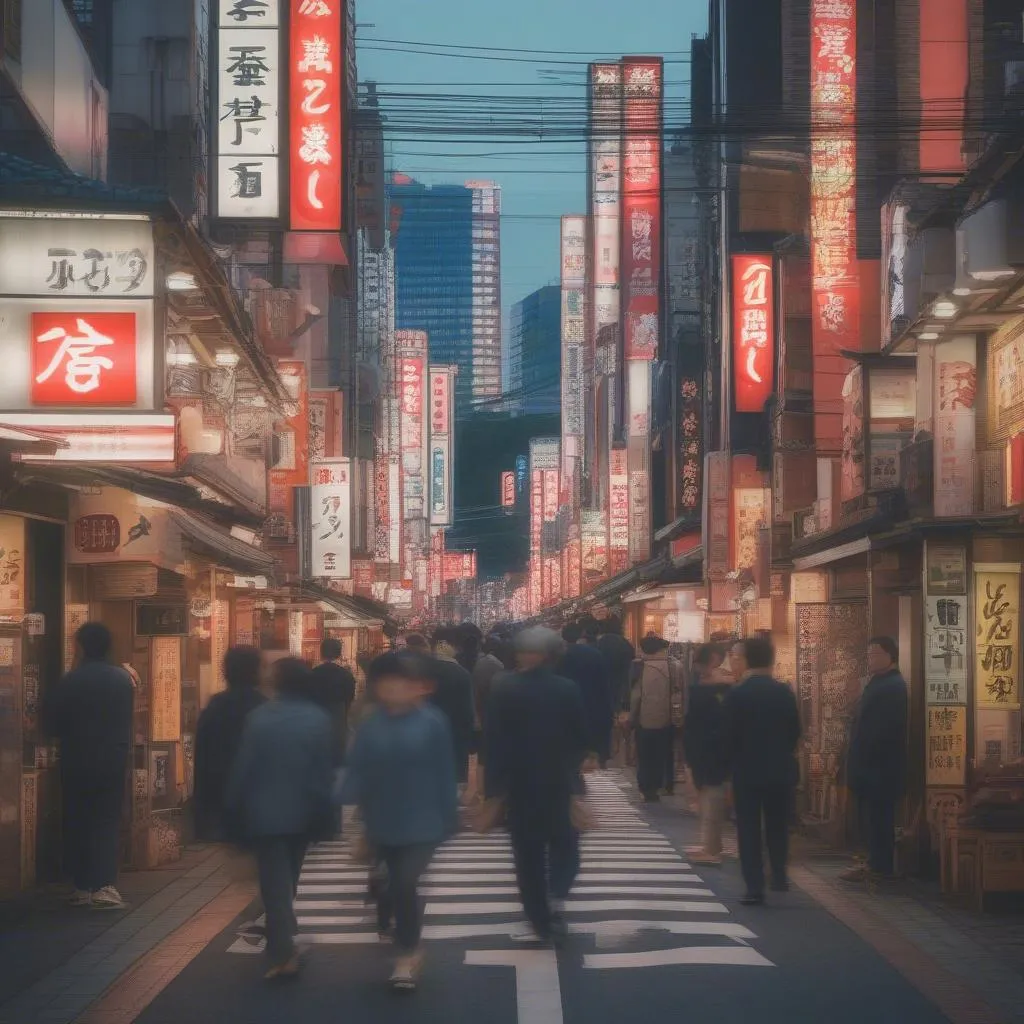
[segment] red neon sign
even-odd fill
[[[343,42],[342,0],[291,0],[289,85],[290,131],[290,221],[292,230],[340,231],[342,224],[342,170],[343,152],[342,79],[345,72],[345,54]]]
[[[761,413],[772,391],[775,343],[773,270],[771,257],[762,255],[733,255],[732,262],[734,384],[736,411],[742,413]]]

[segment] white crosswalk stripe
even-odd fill
[[[581,837],[581,869],[565,911],[570,934],[592,937],[597,952],[588,952],[582,965],[594,969],[680,965],[773,966],[749,944],[757,938],[748,928],[728,920],[729,911],[660,833],[650,826],[627,799],[614,772],[588,775],[588,790],[599,827]],[[426,900],[424,934],[425,941],[460,941],[488,938],[512,938],[523,924],[509,836],[464,833],[443,844],[422,879],[421,894]],[[325,946],[377,944],[375,908],[367,903],[367,868],[350,860],[348,841],[320,844],[308,855],[298,889],[296,912],[301,936],[309,943]],[[229,952],[248,953],[260,951],[261,940],[244,926]],[[632,953],[623,949],[635,943],[659,948]]]

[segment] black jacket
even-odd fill
[[[455,661],[435,657],[432,662],[435,691],[431,698],[433,705],[445,714],[451,727],[458,780],[465,783],[468,776],[468,761],[474,740],[475,724],[472,677],[469,672]]]
[[[598,649],[587,644],[576,643],[569,645],[557,668],[558,674],[577,683],[583,702],[588,737],[587,746],[603,760],[609,758],[613,717],[613,706],[609,671],[607,662]]]
[[[225,797],[229,780],[248,714],[266,700],[254,686],[236,686],[215,695],[199,716],[196,727],[193,806],[196,837],[203,840],[218,841],[239,837],[238,824],[228,820]]]
[[[558,827],[557,816],[568,813],[569,798],[580,789],[579,769],[586,752],[588,738],[583,703],[578,687],[572,682],[547,669],[503,675],[492,691],[487,718],[485,743],[488,755],[485,783],[487,796],[504,798],[508,801],[510,817],[530,818],[536,825]]]
[[[104,661],[85,661],[62,678],[47,695],[44,710],[44,718],[51,733],[59,739],[63,772],[66,779],[85,786],[123,784],[133,740],[133,713],[134,687],[130,676],[124,669]]]
[[[349,711],[355,698],[356,681],[351,671],[344,666],[333,662],[323,662],[312,670],[311,681],[315,701],[331,718],[335,734],[335,759],[337,763],[343,763],[347,737]]]
[[[801,731],[797,702],[791,688],[768,675],[753,675],[731,688],[724,702],[729,740],[728,747],[734,782],[737,786],[770,786],[795,785],[798,779],[798,769],[795,754]]]
[[[683,741],[686,761],[693,773],[695,785],[699,787],[723,785],[727,780],[730,770],[727,721],[725,702],[733,687],[731,683],[695,682],[689,688],[688,705],[683,724]]]
[[[905,783],[907,760],[907,736],[908,692],[906,683],[897,667],[871,678],[863,691],[852,726],[848,762],[848,783],[855,792],[867,795],[875,794],[895,797],[902,793]]]
[[[597,644],[597,648],[605,658],[608,666],[614,707],[620,710],[628,709],[631,689],[630,672],[637,655],[634,647],[622,634],[608,633],[601,636]]]

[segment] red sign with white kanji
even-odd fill
[[[36,312],[31,315],[31,400],[36,406],[119,406],[134,405],[137,399],[136,348],[137,338],[135,313],[121,312]]]
[[[768,255],[743,255],[732,256],[733,336],[735,403],[736,411],[742,413],[761,413],[772,392],[774,382],[775,338],[773,277],[772,258]]]

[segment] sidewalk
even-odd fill
[[[0,1024],[72,1024],[98,997],[148,953],[232,885],[222,852],[212,848],[189,848],[180,862],[157,870],[124,874],[119,888],[131,907],[123,912],[99,912],[65,906],[60,895],[46,891],[0,906],[0,1002]]]

